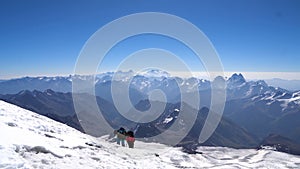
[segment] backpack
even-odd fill
[[[127,133],[126,132],[126,131],[122,126],[118,131],[118,133],[123,134]]]
[[[135,140],[135,138],[133,137],[128,137],[125,139],[129,142],[134,142]]]
[[[128,131],[127,134],[127,136],[132,137],[134,137],[134,132],[132,131]]]

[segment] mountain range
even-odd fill
[[[2,95],[0,98],[5,101],[11,103],[66,124],[83,132],[86,132],[91,135],[96,136],[100,136],[104,134],[109,134],[111,133],[106,133],[99,127],[94,128],[97,124],[97,118],[92,112],[96,111],[89,103],[93,96],[86,94],[77,94],[84,101],[83,105],[88,105],[88,106],[84,107],[84,115],[82,119],[78,118],[73,107],[72,106],[73,102],[71,93],[65,93],[55,92],[49,89],[43,92],[41,92],[36,90],[32,92],[30,91],[23,91],[15,95]],[[137,138],[143,138],[157,135],[169,128],[177,118],[179,113],[187,113],[188,111],[192,111],[193,108],[186,104],[181,105],[185,107],[184,111],[180,111],[180,103],[175,104],[167,103],[164,112],[154,121],[147,123],[138,123],[128,120],[118,113],[113,104],[97,96],[98,105],[106,120],[116,129],[120,126],[126,126],[127,129],[135,130],[135,134]],[[209,140],[202,145],[215,145],[239,148],[250,147],[252,148],[256,146],[257,141],[255,137],[226,118],[222,118],[220,124],[210,140]],[[194,149],[197,146],[199,134],[206,118],[208,112],[208,108],[203,108],[198,113],[194,126],[184,139],[179,145]],[[149,100],[145,100],[138,103],[135,107],[140,110],[149,107]],[[159,104],[165,104],[157,101],[152,103],[152,107],[160,107]],[[86,124],[91,127],[87,130],[83,130],[81,124]],[[183,128],[190,121],[182,121],[181,124]],[[174,131],[174,133],[178,133],[181,131]],[[147,141],[155,141],[153,140],[144,140]]]
[[[266,83],[272,86],[277,87],[281,87],[287,89],[291,91],[296,91],[300,90],[300,80],[287,80],[278,78],[274,78],[272,79],[265,79]]]
[[[196,121],[196,124],[179,145],[191,148],[197,145],[197,140],[210,106],[211,82],[207,80],[192,78],[185,79],[171,76],[166,72],[154,71],[149,71],[145,73],[136,75],[131,71],[127,72],[109,72],[95,76],[95,93],[99,107],[105,115],[105,117],[113,127],[125,126],[136,131],[136,135],[141,138],[151,135],[156,135],[165,130],[176,120],[177,115],[180,105],[180,87],[184,93],[194,93],[196,86],[201,98],[200,106]],[[227,85],[226,90],[227,94],[224,113],[221,121],[217,129],[210,139],[202,145],[213,145],[234,147],[238,148],[245,147],[253,147],[257,146],[271,134],[279,135],[299,145],[300,137],[300,91],[291,91],[277,87],[269,86],[266,82],[261,80],[255,81],[246,81],[242,74],[234,74],[227,79],[223,79]],[[73,106],[72,95],[70,92],[73,80],[90,80],[94,78],[90,76],[77,76],[32,78],[28,77],[4,81],[0,82],[0,97],[1,99],[67,124],[79,130],[83,131],[78,120],[83,120],[91,129],[88,133],[94,135],[101,135],[101,129],[97,128],[93,128],[97,122],[97,118],[92,122],[87,122],[87,119],[92,119],[95,107],[88,106],[93,93],[79,93],[77,94],[85,104],[84,112],[87,117],[86,119],[78,119]],[[116,83],[121,87],[129,82],[130,84],[129,93],[131,102],[133,106],[141,110],[146,110],[149,102],[148,97],[150,92],[156,89],[163,91],[167,99],[165,111],[154,121],[147,124],[139,124],[133,123],[122,116],[115,107],[112,97],[111,88],[112,83]],[[121,90],[117,92],[121,97],[125,94]],[[161,104],[161,100],[157,99],[154,103]],[[188,109],[194,109],[187,104]]]

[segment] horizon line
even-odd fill
[[[300,80],[300,72],[254,72],[234,71],[225,71],[221,73],[224,74],[224,78],[226,78],[230,77],[234,74],[242,74],[246,80],[267,80],[272,79],[293,80]],[[173,77],[188,78],[193,77],[201,79],[210,79],[208,73],[203,71],[185,72],[175,71],[171,71],[173,72],[166,72],[168,73]],[[7,80],[18,79],[28,77],[37,77],[35,78],[42,77],[64,77],[73,76],[76,74],[33,74],[31,75],[19,75],[10,77],[6,77],[0,78],[0,80]],[[114,71],[105,71],[101,72],[98,72],[94,74],[79,74],[85,76],[102,74],[110,72],[116,72]],[[219,75],[220,73],[215,72],[212,73],[215,74]],[[133,70],[128,70],[130,71],[120,71],[123,72],[128,72]]]

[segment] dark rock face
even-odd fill
[[[274,148],[278,151],[284,152],[297,155],[300,155],[300,144],[295,143],[295,142],[287,138],[283,137],[279,135],[273,134],[271,134],[263,140],[260,144],[260,147],[257,148],[260,149],[264,147],[265,146],[273,147]]]

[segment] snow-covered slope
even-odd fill
[[[91,137],[65,125],[36,114],[32,112],[4,102],[0,100],[0,168],[236,168],[300,168],[300,157],[274,151],[270,150],[258,150],[248,149],[240,150],[228,148],[216,147],[202,147],[197,150],[204,154],[187,154],[182,152],[180,148],[174,148],[159,144],[153,143],[144,143],[137,140],[135,149],[130,149],[126,147],[121,147],[117,145],[107,136],[99,138]]]

